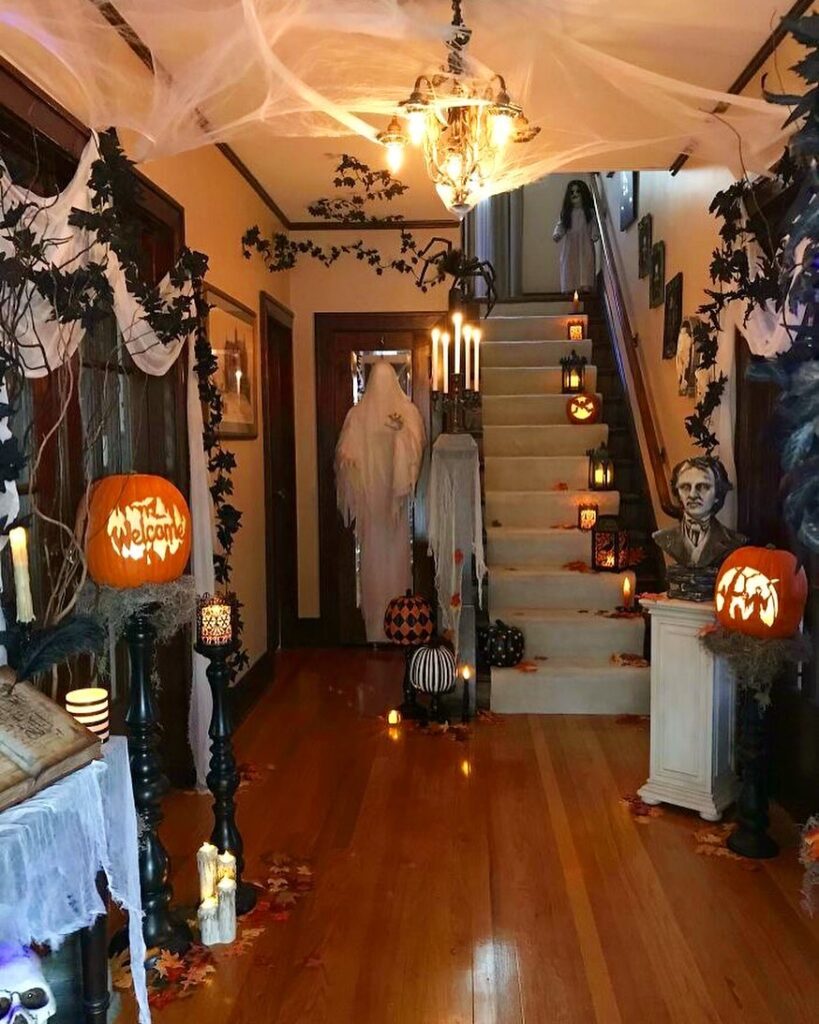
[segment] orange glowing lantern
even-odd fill
[[[560,358],[561,372],[561,389],[563,394],[578,394],[584,391],[585,369],[587,362],[586,356],[580,356],[573,349],[570,355]]]
[[[566,404],[566,411],[569,421],[574,424],[594,424],[599,420],[601,409],[601,401],[598,395],[589,393],[581,393],[570,397]]]
[[[567,325],[568,335],[568,339],[571,341],[582,341],[584,337],[585,323],[581,320],[570,320]]]
[[[600,516],[592,532],[592,568],[596,571],[620,572],[628,568],[629,554],[629,545],[628,532],[621,527],[618,519],[614,516]]]
[[[592,530],[596,524],[599,510],[598,505],[594,503],[581,503],[578,507],[578,528],[582,531],[586,532]]]
[[[760,638],[780,638],[794,635],[801,623],[807,598],[808,584],[805,572],[791,552],[779,549],[747,546],[737,549],[725,560],[720,568],[715,590],[715,603],[717,619],[725,628]]]

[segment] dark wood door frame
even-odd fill
[[[339,368],[335,365],[334,337],[336,333],[358,332],[373,339],[369,347],[377,348],[380,335],[399,331],[412,333],[413,369],[413,399],[421,412],[427,432],[429,446],[430,419],[429,382],[431,352],[429,336],[431,329],[444,315],[442,311],[405,313],[315,313],[316,413],[318,452],[318,484],[320,548],[320,618],[317,622],[317,635],[323,645],[337,645],[340,632],[340,620],[336,597],[339,557],[337,540],[340,517],[336,507],[334,469],[334,454],[337,441],[337,428],[322,411],[333,408],[335,374]],[[414,543],[414,562],[416,569],[416,586],[420,585],[418,575],[426,573],[428,560],[426,538],[417,531]]]

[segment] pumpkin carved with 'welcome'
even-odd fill
[[[717,619],[725,628],[760,638],[779,638],[791,636],[797,631],[801,622],[807,598],[808,587],[806,575],[791,552],[777,549],[746,546],[737,549],[725,560],[720,568],[715,590],[715,603]]]
[[[601,411],[601,402],[598,395],[590,393],[582,393],[572,396],[567,400],[566,407],[567,417],[571,423],[580,424],[593,424],[598,421]]]
[[[185,570],[191,550],[191,515],[184,497],[172,483],[160,476],[133,474],[104,477],[94,484],[89,498],[86,549],[89,574],[96,583],[119,588],[133,588],[148,583],[164,583],[177,579]]]

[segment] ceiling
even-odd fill
[[[0,53],[82,119],[96,127],[117,124],[142,136],[136,153],[147,159],[210,142],[227,143],[291,223],[308,220],[307,204],[333,192],[332,177],[339,155],[348,152],[374,167],[382,167],[383,150],[372,138],[421,72],[441,63],[451,11],[445,0],[162,0],[47,0],[0,0]],[[730,163],[737,157],[736,132],[743,136],[746,157],[762,151],[778,133],[782,112],[753,100],[733,100],[727,115],[708,116],[766,39],[786,7],[777,13],[771,0],[680,0],[675,4],[633,0],[464,0],[464,17],[473,32],[470,48],[475,73],[501,72],[541,134],[530,144],[513,147],[500,188],[514,187],[553,171],[668,167],[681,150],[690,150],[699,162]],[[420,153],[411,150],[400,174],[409,191],[382,210],[417,220],[450,220],[425,173]],[[123,23],[134,29],[125,41]]]

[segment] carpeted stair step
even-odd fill
[[[573,320],[583,320],[587,331],[587,319],[582,315],[565,314],[510,316],[498,316],[494,314],[481,322],[482,336],[485,341],[494,341],[499,339],[504,341],[523,340],[566,340],[568,333],[568,321]]]
[[[515,567],[528,566],[551,566],[559,568],[571,561],[583,561],[590,565],[591,549],[591,534],[578,529],[500,528],[487,527],[487,561],[490,567],[499,566]]]
[[[492,565],[489,577],[490,619],[498,618],[493,609],[500,607],[563,609],[594,611],[616,609],[622,602],[623,580],[627,574],[631,577],[633,591],[635,581],[634,573],[604,573],[580,572],[551,567],[527,567],[519,569]]]
[[[522,425],[566,425],[568,421],[566,410],[567,396],[560,394],[508,395],[491,395],[484,393],[482,400],[482,415],[484,429],[488,426],[503,425],[511,426]]]
[[[587,340],[576,342],[569,342],[565,337],[561,340],[556,340],[486,341],[481,343],[481,369],[492,367],[526,367],[530,368],[559,367],[561,358],[567,356],[574,350],[580,356],[585,356],[591,364],[591,342]]]
[[[574,317],[575,313],[572,299],[560,300],[542,300],[536,299],[521,302],[503,301],[496,303],[490,315],[490,319],[523,316],[540,316],[557,315]],[[581,311],[583,305],[581,300]]]
[[[522,672],[515,668],[491,670],[491,710],[500,713],[558,714],[648,714],[650,704],[650,669],[598,664],[573,659],[569,661],[551,660],[539,664],[535,672]]]
[[[562,372],[560,367],[492,366],[483,368],[481,378],[481,388],[484,399],[488,396],[513,395],[561,394]],[[597,376],[596,367],[588,365],[585,372],[585,387],[587,391],[595,391]],[[569,397],[564,395],[564,400]]]
[[[588,481],[588,460],[585,454],[562,456],[487,456],[484,463],[485,484],[486,490],[534,490],[554,490],[560,484],[566,484],[572,490],[586,489]]]
[[[562,609],[528,609],[493,607],[491,622],[499,619],[522,630],[525,638],[525,660],[530,661],[537,658],[592,661],[608,665],[613,653],[631,653],[639,655],[643,652],[645,624],[641,615],[630,617],[610,617],[606,615]]]
[[[547,425],[485,426],[483,433],[483,452],[485,457],[496,456],[527,456],[584,455],[589,448],[595,447],[608,439],[608,428],[605,423],[590,425]]]
[[[545,491],[487,491],[485,493],[485,522],[487,526],[552,528],[574,526],[577,521],[577,507],[580,502],[593,501],[598,504],[600,514],[617,515],[619,508],[619,493],[615,491],[598,492],[561,490]]]

